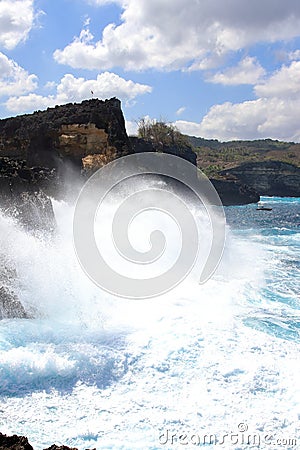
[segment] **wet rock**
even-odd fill
[[[0,320],[4,319],[17,318],[29,318],[29,316],[26,312],[23,306],[14,293],[5,287],[1,286],[0,289]]]
[[[54,173],[50,170],[35,167],[31,168],[27,167],[26,162],[6,158],[0,158],[0,208],[3,213],[14,218],[29,231],[53,231],[55,227],[55,220],[51,201],[42,188],[46,188],[56,181]]]
[[[13,265],[9,260],[7,256],[0,254],[0,319],[17,318],[30,318],[29,314],[26,312],[24,307],[18,297],[14,289],[17,277],[17,273]]]
[[[0,433],[0,450],[33,450],[33,448],[29,443],[27,438],[23,436],[18,436],[16,435],[10,436]]]
[[[63,445],[62,446],[58,446],[54,444],[52,446],[46,449],[43,450],[79,450],[76,448],[71,448],[67,446]]]

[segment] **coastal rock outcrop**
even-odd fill
[[[251,203],[255,203],[259,201],[259,196],[255,189],[248,187],[247,185],[235,180],[228,180],[224,177],[222,180],[221,177],[219,179],[209,178],[218,193],[222,203],[224,206],[233,205],[241,205]],[[160,151],[166,153],[181,157],[194,165],[197,165],[197,156],[190,145],[186,145],[176,146],[177,145],[169,146],[165,145],[160,148]],[[140,138],[130,137],[130,142],[135,153],[151,152],[155,152],[156,150],[155,146],[150,142]]]
[[[0,156],[6,156],[10,158],[25,160],[28,167],[40,167],[57,170],[58,175],[64,175],[67,165],[80,174],[81,168],[90,170],[90,161],[93,156],[94,166],[100,167],[118,157],[131,153],[131,146],[126,132],[124,119],[121,107],[121,102],[115,98],[103,101],[97,99],[87,100],[79,104],[67,104],[31,114],[0,120]]]
[[[0,433],[0,450],[34,450],[33,448],[26,437],[16,435],[10,436]],[[76,448],[71,448],[67,446],[63,445],[62,446],[58,446],[54,443],[52,446],[44,450],[79,450]]]
[[[42,168],[34,167],[28,168],[25,161],[19,161],[5,157],[0,159],[0,208],[2,212],[9,216],[14,218],[24,227],[30,231],[50,232],[54,230],[55,226],[55,219],[50,198],[46,195],[44,190],[48,189],[51,191],[50,185],[55,183],[55,178],[53,173],[49,170]]]
[[[75,198],[80,186],[84,181],[83,173],[87,177],[98,168],[111,161],[132,151],[125,127],[120,101],[115,98],[105,101],[95,99],[76,104],[69,104],[26,115],[0,120],[0,212],[13,218],[30,233],[52,233],[56,224],[50,197],[61,198],[72,193]],[[3,283],[5,267],[0,270],[0,318],[15,317],[26,317],[26,314],[14,291]],[[70,188],[69,181],[73,182]]]
[[[33,448],[28,441],[27,437],[14,435],[12,436],[8,436],[4,434],[0,433],[0,450],[33,450]]]
[[[257,191],[260,195],[288,197],[300,197],[300,168],[292,164],[279,161],[269,160],[271,161],[253,162],[245,163],[233,168],[224,170],[220,173],[225,176],[229,177],[249,186]]]
[[[59,196],[67,190],[64,178],[80,180],[82,175],[89,176],[99,168],[117,158],[133,153],[156,151],[151,142],[136,138],[128,138],[120,101],[115,98],[103,101],[97,99],[87,100],[79,104],[70,104],[49,108],[45,111],[38,111],[30,115],[26,115],[0,120],[0,158],[5,156],[14,161],[22,160],[26,166],[23,171],[18,171],[18,176],[29,177],[39,168],[50,171],[54,171],[51,183],[43,183],[42,190],[52,196]],[[214,183],[217,191],[226,204],[244,204],[256,201],[257,197],[245,187],[246,182],[232,182],[228,180],[224,183],[218,182]],[[197,156],[190,145],[161,145],[160,151],[181,157],[196,165]],[[35,186],[41,186],[41,177]]]
[[[221,201],[224,206],[238,205],[242,205],[251,203],[255,203],[259,202],[260,196],[255,189],[252,188],[245,184],[241,184],[240,182],[232,180],[209,178],[218,193]]]
[[[34,449],[31,445],[26,437],[16,435],[8,436],[0,432],[0,450],[34,450]],[[51,445],[51,446],[43,450],[77,450],[79,449],[73,447],[69,447],[64,445],[59,446],[55,444]],[[97,449],[93,449],[91,450],[95,450]]]

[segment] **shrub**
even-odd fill
[[[157,121],[143,118],[138,121],[138,137],[152,143],[157,150],[161,149],[166,146],[191,147],[188,137],[181,134],[179,130],[172,124],[168,124],[163,121]]]

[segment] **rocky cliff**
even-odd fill
[[[253,188],[261,195],[272,196],[281,196],[300,197],[300,168],[291,164],[279,161],[265,161],[261,162],[257,162],[245,163],[233,168],[222,171],[221,174],[232,179],[234,179]]]
[[[36,112],[30,115],[26,115],[0,120],[0,156],[6,156],[12,158],[26,161],[28,167],[35,166],[59,170],[63,169],[67,161],[79,168],[89,168],[91,158],[99,167],[116,158],[127,154],[131,152],[129,140],[126,133],[124,119],[121,109],[121,104],[118,99],[114,98],[109,100],[103,101],[96,99],[84,101],[80,104],[69,104]]]
[[[6,170],[7,177],[13,179],[13,184],[19,184],[26,183],[36,189],[41,187],[43,191],[53,196],[66,189],[62,181],[66,173],[71,175],[71,179],[79,179],[82,173],[88,176],[97,169],[117,158],[132,153],[155,151],[151,143],[135,138],[128,138],[120,101],[115,98],[103,101],[96,99],[84,101],[80,104],[71,104],[49,108],[45,111],[38,111],[33,114],[0,120],[0,158],[7,157],[12,164],[20,167],[15,171],[16,177],[12,178],[8,170]],[[215,181],[214,184],[224,204],[242,204],[257,201],[257,197],[245,187],[245,183],[227,181],[223,183]],[[160,151],[176,155],[196,164],[196,155],[190,145],[163,146]],[[52,175],[52,182],[47,182]]]
[[[95,99],[76,104],[63,105],[26,115],[0,120],[0,212],[17,220],[21,226],[31,233],[39,233],[52,232],[55,228],[55,220],[50,196],[60,198],[68,189],[69,178],[82,184],[81,174],[88,175],[114,159],[132,152],[131,146],[125,130],[125,124],[120,101],[114,98],[104,101]],[[27,315],[14,290],[12,281],[18,276],[11,262],[0,252],[0,319],[13,317],[26,318]]]
[[[13,217],[30,232],[52,232],[55,228],[55,220],[50,197],[61,198],[68,188],[69,179],[83,183],[85,178],[104,165],[115,159],[133,153],[156,151],[152,145],[142,140],[128,138],[120,101],[115,98],[103,101],[96,99],[88,100],[78,104],[69,104],[26,115],[0,120],[0,207],[2,212]],[[8,263],[0,251],[0,318],[18,317],[25,318],[26,314],[9,282],[4,282]],[[243,204],[259,200],[257,196],[250,190],[235,181],[221,182],[216,180],[214,184],[224,204]],[[161,146],[158,150],[181,157],[196,165],[196,155],[189,144]]]
[[[256,203],[260,201],[260,196],[255,189],[249,186],[238,181],[233,180],[219,179],[209,178],[218,193],[222,203],[224,206],[237,205],[242,205],[252,203]]]

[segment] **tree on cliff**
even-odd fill
[[[187,137],[180,133],[176,126],[172,124],[168,124],[164,121],[160,120],[160,121],[153,120],[146,118],[141,118],[138,123],[138,137],[152,143],[157,150],[163,149],[164,146],[168,146],[172,147],[175,146],[180,148],[187,147],[192,147]]]

